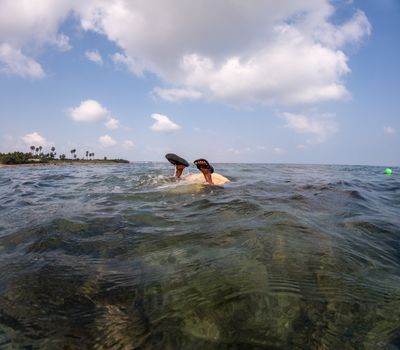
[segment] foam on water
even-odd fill
[[[394,168],[392,177],[384,176],[380,167],[225,164],[215,164],[216,170],[231,180],[228,185],[220,186],[187,183],[173,179],[171,166],[166,163],[137,163],[128,165],[2,168],[0,173],[0,348],[35,348],[217,349],[238,348],[255,349],[396,349],[400,347],[400,192],[399,168]]]

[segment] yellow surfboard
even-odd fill
[[[197,174],[190,174],[182,176],[181,179],[189,184],[193,183],[194,184],[208,184],[205,180],[204,175],[201,173]],[[222,185],[230,182],[231,181],[227,178],[217,173],[213,173],[212,176],[213,183],[216,185]]]

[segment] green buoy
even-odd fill
[[[390,168],[386,168],[384,172],[386,175],[391,175],[392,174],[392,170]]]

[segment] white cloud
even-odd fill
[[[99,138],[99,143],[100,141],[101,146],[106,147],[111,147],[116,145],[117,143],[111,136],[107,135],[104,135]]]
[[[36,146],[36,147],[40,146],[44,147],[47,143],[46,139],[37,132],[33,132],[22,137],[23,142],[28,146]]]
[[[385,133],[390,135],[394,135],[396,133],[396,129],[392,128],[394,127],[388,126],[386,126],[383,128]]]
[[[58,30],[62,22],[69,14],[73,7],[72,1],[54,0],[42,0],[38,2],[11,0],[2,0],[0,3],[0,42],[9,40],[9,43],[18,47],[22,47],[29,44],[37,47],[49,43],[54,44],[59,35]]]
[[[240,150],[236,148],[232,147],[233,148],[230,148],[226,151],[235,155],[240,155],[242,153],[241,150]]]
[[[82,2],[54,0],[42,0],[39,7],[35,2],[4,0],[0,3],[0,44],[8,42],[15,51],[29,52],[26,48],[33,48],[64,41],[58,32],[61,24],[72,11],[79,20],[82,28],[105,36],[121,50],[112,57],[115,63],[126,65],[129,71],[138,76],[150,71],[166,84],[165,92],[160,90],[161,95],[173,101],[182,97],[194,97],[187,91],[196,91],[204,98],[238,104],[270,103],[285,104],[314,103],[319,101],[345,99],[349,94],[343,82],[344,75],[351,73],[345,51],[348,44],[357,45],[371,32],[371,26],[364,12],[357,10],[352,17],[342,23],[333,20],[335,12],[334,2],[327,0],[291,0],[250,2],[229,0],[214,1],[210,0],[197,1],[169,0],[128,1],[116,0],[103,1],[89,0]]]
[[[309,134],[313,136],[313,139],[308,140],[309,143],[322,143],[326,141],[329,136],[337,131],[337,127],[335,122],[331,116],[313,116],[311,117],[300,114],[287,113],[283,113],[281,117],[286,120],[285,127],[292,129],[299,133]]]
[[[127,149],[135,147],[134,146],[134,145],[133,141],[129,140],[125,140],[122,145],[123,147]]]
[[[105,127],[110,130],[118,129],[120,126],[119,120],[113,117],[108,109],[101,105],[98,101],[94,100],[86,100],[81,102],[79,106],[72,108],[67,108],[66,112],[74,121],[79,122],[104,122]]]
[[[72,48],[69,42],[69,37],[64,34],[60,33],[62,34],[58,34],[51,42],[56,46],[62,51],[67,51],[71,49]]]
[[[298,144],[300,145],[296,145],[296,149],[300,150],[304,150],[307,149],[307,146],[306,146],[302,144]]]
[[[231,148],[228,149],[228,152],[232,153],[236,155],[241,155],[245,154],[254,153],[256,150],[256,148],[250,147],[244,147],[240,149],[231,147],[233,148]]]
[[[260,152],[264,152],[268,149],[264,146],[246,146],[248,147],[238,148],[232,147],[228,149],[227,148],[227,152],[231,153],[235,155],[245,155],[252,154]]]
[[[103,63],[102,57],[98,51],[96,50],[94,51],[86,51],[85,53],[85,57],[89,60],[100,65],[104,64]]]
[[[111,56],[112,61],[117,65],[125,65],[130,72],[138,76],[143,76],[143,72],[144,68],[138,62],[133,59],[132,58],[120,53],[115,53],[115,54]]]
[[[69,38],[65,35],[58,32],[61,24],[68,15],[72,9],[72,4],[66,1],[54,0],[41,0],[40,2],[30,1],[2,0],[0,4],[0,71],[3,73],[12,74],[23,77],[36,78],[41,78],[45,75],[42,67],[34,57],[47,45],[55,46],[64,51],[70,49]]]
[[[187,74],[187,83],[213,99],[222,100],[233,104],[274,103],[286,104],[307,103],[313,103],[319,101],[344,98],[348,96],[348,92],[341,82],[331,76],[339,76],[348,72],[345,55],[340,52],[333,52],[320,46],[308,47],[293,47],[292,43],[287,41],[279,47],[270,48],[263,52],[258,52],[257,56],[247,60],[242,60],[237,57],[231,58],[218,66],[209,58],[196,55],[184,56],[182,65]],[[292,60],[296,55],[297,61]]]
[[[167,116],[159,114],[152,114],[151,117],[152,118],[157,121],[151,126],[151,130],[158,131],[172,131],[180,129],[181,127],[170,120]]]
[[[273,152],[277,154],[281,154],[285,153],[285,150],[282,148],[278,147],[274,147],[273,150]]]
[[[347,22],[340,26],[335,26],[327,22],[323,23],[319,28],[316,28],[315,36],[322,42],[330,46],[339,48],[344,45],[348,43],[359,43],[365,35],[370,35],[372,30],[371,25],[363,11],[357,10],[353,17]]]
[[[40,64],[31,58],[26,56],[18,49],[13,48],[10,44],[5,43],[0,45],[0,73],[7,74],[16,75],[22,77],[39,78],[43,78],[45,74]]]
[[[106,122],[104,124],[107,128],[111,130],[119,128],[120,124],[119,120],[118,120],[114,118],[111,118]]]
[[[85,29],[104,34],[124,51],[114,55],[114,61],[125,64],[132,73],[140,75],[147,71],[155,74],[172,87],[158,92],[172,102],[180,97],[183,91],[196,91],[204,97],[236,104],[271,103],[289,104],[308,103],[346,98],[349,94],[344,85],[342,78],[349,73],[348,60],[344,50],[347,43],[358,44],[371,32],[371,27],[363,11],[356,11],[353,17],[343,24],[335,24],[329,20],[335,12],[329,0],[310,0],[267,2],[202,1],[202,3],[171,0],[156,3],[152,0],[138,3],[116,1],[100,3],[95,7],[88,6],[80,12],[82,25]],[[216,15],[223,12],[225,16]],[[203,24],[207,17],[207,25]]]
[[[171,102],[175,102],[179,101],[183,99],[198,99],[202,97],[202,93],[198,91],[187,89],[164,89],[157,87],[153,89],[153,94],[166,101]]]
[[[81,102],[79,106],[74,108],[68,108],[67,113],[74,121],[81,122],[96,122],[104,120],[110,118],[110,114],[108,110],[95,100],[86,100]]]

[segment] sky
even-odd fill
[[[75,148],[80,159],[88,151],[98,158],[123,158],[132,161],[165,161],[164,154],[173,152],[190,161],[202,157],[212,162],[245,163],[296,163],[400,166],[400,0],[291,0],[269,1],[206,0],[200,1],[174,0],[0,0],[0,152],[28,151],[31,145],[48,150],[54,146],[57,153],[71,156],[70,150]]]

